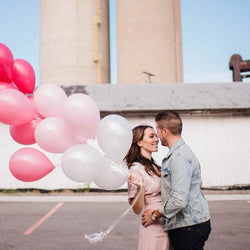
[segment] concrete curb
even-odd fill
[[[116,195],[114,196],[108,195],[105,195],[101,196],[0,196],[0,202],[127,202],[127,196],[123,195],[123,196]],[[205,195],[208,201],[233,201],[231,200],[240,201],[244,200],[246,201],[250,201],[250,194],[230,194],[226,195]]]

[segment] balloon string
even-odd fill
[[[108,235],[119,223],[131,210],[137,201],[141,194],[143,185],[142,186],[141,184],[140,189],[137,195],[130,206],[129,206],[127,210],[118,217],[108,229],[106,232]]]
[[[121,214],[110,226],[106,231],[94,232],[96,233],[88,234],[84,234],[84,236],[89,242],[94,243],[100,241],[101,241],[110,234],[112,230],[116,227],[125,216],[130,212],[140,196],[141,195],[144,184],[142,182],[142,184],[137,195],[133,200],[133,202],[129,205],[128,209]],[[129,173],[129,171],[124,168],[121,167],[121,165],[115,163],[108,158],[104,156],[104,159],[114,166],[118,168],[124,172],[127,176]],[[156,181],[151,181],[152,183],[150,184],[152,184]]]
[[[105,160],[106,160],[114,166],[120,169],[121,170],[127,175],[129,174],[129,171],[126,169],[122,167],[120,167],[122,166],[112,161],[108,158],[107,159],[104,155]],[[157,185],[157,182],[153,179],[149,178],[149,176],[145,177],[147,178],[147,182],[148,182],[147,186],[147,190],[150,191],[153,185]]]
[[[144,185],[142,182],[142,184],[137,195],[133,200],[133,201],[126,211],[121,214],[111,225],[108,229],[104,232],[95,233],[88,235],[85,234],[85,238],[89,240],[89,241],[93,243],[94,242],[100,241],[105,237],[107,237],[110,232],[115,228],[126,215],[130,212],[140,196]],[[105,159],[113,165],[117,167],[123,171],[126,175],[129,174],[129,171],[123,168],[119,165],[109,159],[104,156]],[[151,181],[151,185],[150,186],[155,183],[155,181]]]
[[[142,185],[141,184],[140,189],[137,195],[130,206],[129,206],[127,210],[120,215],[111,225],[108,229],[107,231],[106,229],[105,236],[107,236],[120,222],[129,212],[131,210],[138,199],[141,193],[142,189]],[[114,166],[119,168],[121,170],[127,175],[129,172],[129,171],[123,168],[118,164],[117,164],[108,158],[104,156],[105,160],[106,160]]]
[[[140,189],[137,195],[134,199],[131,205],[129,205],[128,209],[119,216],[111,225],[106,231],[102,232],[98,232],[87,235],[86,234],[84,235],[86,239],[90,241],[92,243],[99,242],[97,241],[102,241],[105,236],[106,238],[109,234],[120,222],[130,211],[133,207],[141,194],[143,188],[143,184],[142,186],[141,184]]]
[[[108,158],[104,156],[105,160],[106,160],[114,166],[117,167],[125,173],[126,175],[129,174],[129,171],[124,168],[120,167],[122,166],[114,162]]]

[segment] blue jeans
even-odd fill
[[[174,246],[174,250],[203,250],[203,249],[205,242],[208,238],[211,231],[211,229],[210,220],[208,221],[203,223],[185,227],[175,229],[171,230],[168,231],[171,242]]]

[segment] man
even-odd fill
[[[169,151],[162,162],[161,183],[162,206],[157,210],[145,210],[142,216],[142,223],[145,227],[153,223],[163,216],[163,229],[169,232],[169,236],[175,250],[183,249],[202,249],[211,231],[208,204],[200,188],[201,184],[200,166],[197,159],[189,147],[185,143],[181,136],[182,128],[182,121],[178,113],[173,111],[165,111],[157,114],[155,120],[157,133],[162,145],[168,147]]]

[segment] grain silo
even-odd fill
[[[109,70],[109,25],[108,20],[109,9],[108,0],[40,0],[40,65],[41,83],[51,83],[63,85],[69,85],[99,83],[105,83],[110,82]]]
[[[141,83],[145,82],[160,83],[174,83],[183,81],[182,62],[182,52],[180,10],[180,0],[116,0],[117,10],[117,49],[118,83]]]

